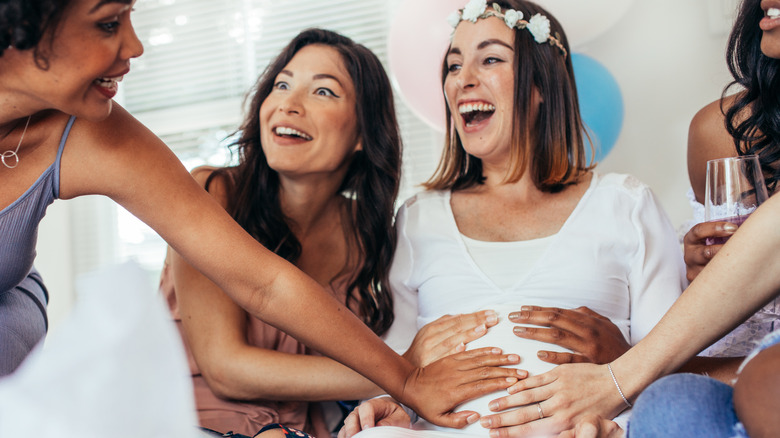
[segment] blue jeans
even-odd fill
[[[641,393],[634,406],[628,428],[628,438],[662,437],[671,438],[692,438],[696,437],[717,438],[747,437],[735,413],[732,398],[733,390],[730,386],[711,378],[696,374],[675,374],[663,378],[654,383]]]

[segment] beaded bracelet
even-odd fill
[[[621,397],[629,409],[633,406],[632,405],[627,399],[621,389],[615,376],[610,364],[608,363],[607,365],[609,372],[616,387]]]

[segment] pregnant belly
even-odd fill
[[[502,349],[505,354],[517,354],[521,359],[520,364],[511,367],[528,371],[530,375],[537,375],[553,369],[554,365],[540,360],[536,354],[540,350],[563,352],[571,351],[553,344],[520,338],[513,334],[513,328],[518,325],[507,320],[509,313],[520,310],[521,304],[511,304],[513,305],[492,306],[488,307],[498,312],[499,321],[497,325],[489,329],[487,334],[481,338],[468,344],[467,349],[471,350],[486,347],[497,347]],[[509,395],[506,391],[502,390],[478,398],[462,404],[456,411],[468,410],[477,412],[481,415],[486,415],[494,413],[488,409],[489,402],[503,396]],[[483,428],[478,422],[459,431],[465,434],[488,437],[488,430]],[[454,430],[432,426],[437,430]]]

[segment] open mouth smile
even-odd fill
[[[274,127],[273,131],[277,136],[285,138],[299,138],[308,141],[310,141],[314,138],[304,132],[298,130],[294,128],[282,126]]]
[[[483,102],[473,102],[469,103],[463,103],[458,106],[458,111],[463,119],[466,127],[475,126],[489,119],[494,114],[496,107],[491,104]]]
[[[118,89],[118,83],[122,81],[124,76],[118,76],[116,77],[106,77],[98,78],[93,81],[94,84],[111,92],[115,93]]]

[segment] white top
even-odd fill
[[[507,289],[515,284],[530,272],[539,254],[543,253],[554,239],[555,235],[525,241],[505,242],[484,241],[473,239],[461,234],[463,241],[470,256],[479,269],[497,286],[502,289]]]
[[[768,303],[731,332],[701,352],[699,356],[716,357],[740,357],[749,355],[753,350],[766,335],[780,328],[780,296]],[[682,237],[696,224],[705,221],[705,207],[695,199],[694,191],[690,188],[687,194],[693,213],[693,218],[681,232]]]
[[[594,173],[591,184],[568,219],[546,248],[538,254],[529,271],[509,287],[499,287],[479,268],[467,251],[451,210],[449,192],[423,192],[407,200],[397,214],[398,243],[390,274],[395,303],[396,320],[385,338],[387,343],[398,351],[405,351],[419,328],[445,314],[469,313],[483,309],[495,309],[501,321],[483,337],[469,344],[469,349],[495,345],[522,357],[520,367],[535,375],[549,370],[553,366],[536,359],[538,349],[562,350],[555,346],[516,337],[512,332],[513,325],[503,316],[525,304],[569,308],[585,306],[611,319],[633,345],[646,335],[681,293],[684,281],[684,266],[674,229],[650,189],[631,176],[613,174],[601,175]],[[444,430],[453,435],[489,436],[478,423],[461,430],[442,429],[421,421],[415,427]],[[483,414],[488,414],[487,403],[503,394],[495,393],[462,405]],[[418,309],[416,321],[410,309]]]

